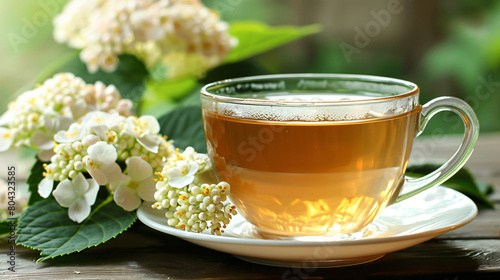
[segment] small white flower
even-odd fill
[[[80,223],[88,217],[91,211],[91,207],[95,202],[99,188],[98,183],[93,179],[86,179],[81,172],[72,180],[67,179],[59,183],[53,194],[56,200],[62,207],[69,208],[68,214],[71,220]]]
[[[160,141],[158,134],[160,130],[160,127],[155,117],[151,116],[141,116],[140,118],[134,117],[127,117],[127,130],[130,134],[134,135],[137,141],[145,148],[149,151],[156,153],[158,152]]]
[[[41,197],[46,198],[50,195],[53,189],[54,182],[55,181],[47,178],[44,178],[39,184],[38,189],[38,193],[39,193]]]
[[[85,126],[92,130],[101,137],[103,136],[99,134],[101,134],[109,130],[119,130],[121,125],[125,122],[125,118],[117,113],[109,113],[101,111],[96,111],[89,113],[83,117],[83,121]]]
[[[142,200],[149,201],[154,201],[155,186],[156,184],[153,180],[153,169],[149,163],[139,157],[131,157],[126,160],[128,176],[128,180],[119,183],[114,192],[114,199],[117,205],[121,206],[124,210],[131,211],[137,209],[141,204]],[[115,188],[112,183],[111,189]]]
[[[60,143],[64,143],[78,141],[83,139],[87,134],[88,133],[85,127],[80,123],[75,123],[71,124],[68,130],[62,130],[56,133],[53,139]]]
[[[99,55],[99,64],[104,71],[109,72],[115,71],[118,65],[118,57],[115,55],[111,53],[104,53]]]
[[[180,188],[184,187],[188,185],[194,181],[195,175],[199,167],[197,163],[193,161],[186,162],[186,161],[181,160],[176,162],[177,166],[169,168],[167,171],[168,181],[169,185],[175,188]]]
[[[199,167],[198,174],[203,173],[210,170],[211,168],[210,161],[208,155],[206,154],[197,153],[194,149],[193,147],[187,147],[182,154],[182,158],[189,161],[195,161],[198,165]]]
[[[14,140],[13,134],[12,134],[10,129],[2,127],[0,127],[0,151],[5,151],[9,149],[12,145]]]
[[[117,153],[115,147],[103,141],[99,141],[88,148],[88,155],[83,158],[83,161],[86,169],[92,177],[96,180],[99,185],[104,185],[113,181],[114,180],[120,180],[123,176],[121,169],[117,163],[115,162],[117,158]]]

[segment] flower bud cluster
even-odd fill
[[[115,112],[125,116],[131,115],[132,101],[125,99],[121,99],[118,90],[112,85],[106,86],[100,82],[93,84],[87,84],[81,79],[70,73],[60,73],[49,79],[35,89],[23,93],[14,101],[9,104],[8,109],[0,118],[0,151],[4,151],[12,147],[26,146],[34,148],[40,151],[53,149],[53,137],[58,131],[68,129],[71,124],[77,121],[89,112],[99,110],[109,112]]]
[[[158,139],[158,152],[153,152],[149,150],[139,143],[135,137],[129,133],[124,129],[117,133],[117,137],[107,139],[108,143],[114,144],[117,149],[118,160],[124,162],[128,158],[137,156],[145,160],[150,164],[154,171],[161,171],[163,167],[164,159],[166,157],[173,153],[174,147],[171,143],[171,141],[167,141],[165,137],[159,136],[155,138]]]
[[[162,171],[155,174],[159,177],[156,187],[156,192],[154,196],[156,202],[152,207],[158,209],[167,209],[166,214],[168,225],[192,232],[201,232],[206,229],[210,229],[212,234],[220,235],[229,223],[233,215],[237,214],[236,207],[228,203],[224,203],[230,191],[230,187],[228,183],[224,182],[217,183],[208,156],[204,154],[197,153],[192,147],[187,147],[183,153],[180,153],[178,149],[168,157]]]
[[[50,164],[44,164],[44,169],[46,170],[43,175],[50,180],[58,181],[62,181],[68,178],[74,179],[78,174],[85,171],[83,159],[87,154],[88,144],[86,145],[79,141],[71,143],[64,143],[56,145],[54,149],[55,154],[51,157]]]
[[[203,184],[200,186],[192,184],[181,189],[172,187],[164,180],[159,180],[156,186],[157,190],[155,197],[156,203],[152,205],[154,208],[167,210],[166,214],[168,225],[188,231],[193,232],[201,232],[206,229],[210,229],[212,234],[221,235],[233,216],[237,214],[236,207],[228,203],[224,204],[227,198],[229,191],[229,184],[225,182],[221,182],[217,184]]]
[[[87,65],[90,72],[95,72],[100,68],[106,71],[114,71],[118,63],[118,55],[126,53],[132,54],[143,60],[145,64],[149,67],[176,61],[178,66],[182,65],[179,60],[195,62],[190,64],[201,72],[220,63],[229,50],[236,44],[236,40],[229,35],[227,23],[221,21],[218,14],[206,7],[199,0],[116,0],[112,1],[90,0],[72,0],[67,4],[62,12],[54,20],[54,38],[61,43],[67,43],[70,47],[82,49],[80,57]],[[185,69],[178,69],[167,64],[170,77],[181,74]]]

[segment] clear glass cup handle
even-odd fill
[[[402,193],[396,198],[394,202],[400,202],[432,187],[440,184],[444,182],[456,173],[459,169],[463,167],[471,154],[479,134],[479,124],[476,116],[472,108],[463,100],[453,97],[440,97],[430,101],[422,106],[421,117],[419,125],[417,137],[422,132],[430,119],[439,112],[444,111],[450,111],[455,113],[460,116],[463,121],[465,128],[464,137],[460,146],[453,156],[449,160],[436,170],[425,176],[418,178],[413,178],[405,177],[405,181],[403,186]]]

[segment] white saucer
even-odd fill
[[[477,214],[477,207],[469,198],[462,194],[446,187],[438,186],[430,189],[405,201],[386,208],[376,219],[372,224],[384,232],[378,235],[354,240],[314,241],[276,240],[264,239],[257,234],[252,226],[240,215],[235,216],[222,236],[215,236],[209,233],[192,233],[169,227],[162,211],[152,209],[150,203],[145,203],[137,210],[138,218],[146,225],[157,230],[183,239],[192,243],[222,252],[233,254],[242,259],[256,263],[275,266],[296,267],[310,266],[321,267],[328,267],[352,265],[369,262],[380,258],[388,253],[410,247],[462,226],[473,220]]]

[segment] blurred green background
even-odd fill
[[[322,32],[233,65],[226,65],[214,71],[217,77],[231,77],[249,74],[314,72],[329,73],[353,73],[395,77],[413,81],[420,86],[422,104],[438,96],[456,96],[465,100],[474,108],[480,121],[482,132],[500,131],[500,72],[498,67],[500,60],[500,2],[491,0],[474,1],[470,0],[451,1],[447,0],[354,0],[350,1],[332,0],[307,1],[303,0],[204,0],[205,5],[217,9],[225,21],[258,20],[271,25],[296,25],[320,24],[323,28]],[[8,103],[18,94],[33,87],[36,77],[50,65],[75,51],[55,43],[52,37],[52,17],[60,12],[66,0],[0,1],[0,55],[2,62],[0,81],[0,111],[4,111]],[[432,120],[426,133],[460,133],[464,130],[459,119],[450,114],[444,113]],[[210,82],[216,77],[210,74],[202,82]]]

